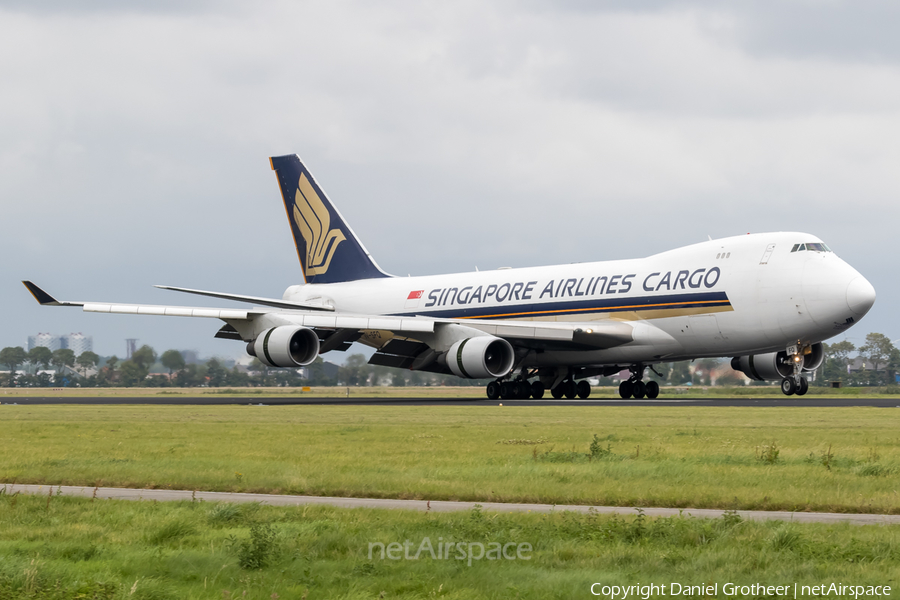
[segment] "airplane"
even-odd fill
[[[370,364],[490,380],[485,389],[488,399],[541,398],[548,389],[554,398],[588,398],[592,389],[587,379],[629,371],[617,389],[622,398],[656,398],[661,391],[657,382],[644,376],[655,364],[707,357],[732,357],[731,366],[754,380],[780,381],[784,395],[805,394],[809,386],[807,376],[825,359],[822,342],[854,326],[872,307],[877,296],[872,285],[816,236],[795,232],[757,233],[706,241],[643,258],[411,277],[393,277],[382,270],[297,155],[270,157],[270,165],[277,177],[305,283],[288,287],[280,299],[167,286],[157,288],[253,304],[252,308],[238,309],[59,301],[29,280],[22,282],[41,305],[82,307],[83,312],[211,318],[225,321],[214,337],[246,342],[247,352],[269,367],[297,368],[309,365],[322,353],[347,350],[354,341],[375,348]]]

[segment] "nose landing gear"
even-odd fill
[[[800,345],[789,347],[788,352],[790,356],[790,361],[793,367],[793,373],[781,381],[781,389],[784,394],[788,396],[795,394],[799,396],[805,395],[809,388],[809,384],[806,378],[802,375],[803,371],[803,356]]]
[[[788,396],[795,394],[799,396],[805,395],[810,387],[807,380],[804,376],[799,376],[796,378],[791,376],[783,379],[781,385],[781,389],[784,394]]]
[[[781,389],[784,394],[788,396],[796,394],[796,395],[801,396],[805,395],[809,388],[808,380],[802,376],[795,377],[791,376],[783,379],[781,385]]]

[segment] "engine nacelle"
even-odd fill
[[[271,367],[277,367],[294,368],[311,364],[319,354],[319,340],[317,335],[312,329],[301,326],[279,326],[264,331],[253,341],[248,343],[247,350],[250,355],[255,356],[264,364]]]
[[[803,355],[803,367],[804,371],[813,371],[819,368],[822,364],[824,362],[825,354],[824,348],[822,343],[816,343],[809,347],[810,352]]]
[[[511,345],[504,339],[492,336],[478,336],[454,343],[450,348],[446,356],[446,364],[454,374],[460,377],[476,379],[502,377],[508,374],[514,365],[515,354]]]
[[[755,380],[766,380],[775,381],[783,379],[793,374],[793,364],[785,351],[779,351],[765,354],[736,357],[731,360],[732,369],[742,372],[748,377]],[[824,359],[824,349],[821,343],[816,343],[809,347],[809,352],[803,355],[803,371],[813,371],[821,365]]]

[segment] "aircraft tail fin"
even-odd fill
[[[333,283],[375,278],[388,277],[379,267],[296,154],[269,158],[271,166],[276,173],[306,283]]]

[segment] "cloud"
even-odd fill
[[[47,0],[40,2],[29,2],[25,0],[0,0],[0,10],[11,13],[28,14],[45,17],[89,15],[158,14],[194,14],[235,7],[236,3],[225,0],[157,0],[138,2],[118,2],[114,0],[82,0],[78,2],[67,2],[63,0]]]
[[[173,298],[146,287],[157,282],[276,296],[300,275],[267,156],[299,152],[385,269],[413,274],[642,256],[714,236],[764,230],[807,230],[824,238],[873,279],[877,289],[894,291],[887,258],[872,260],[872,238],[891,236],[899,185],[893,173],[900,149],[900,86],[893,39],[886,34],[894,6],[871,3],[857,13],[846,3],[725,5],[709,2],[601,3],[301,3],[272,1],[252,5],[208,3],[116,4],[0,4],[0,195],[5,216],[0,226],[0,252],[21,257],[6,280],[41,276],[53,292],[91,299],[165,303]],[[231,348],[177,322],[127,325],[177,347]],[[22,339],[46,318],[17,285],[0,288],[0,304],[31,313],[8,334]],[[118,328],[96,319],[85,323],[110,340],[122,337]],[[867,322],[888,331],[894,317],[878,317],[880,302]]]

